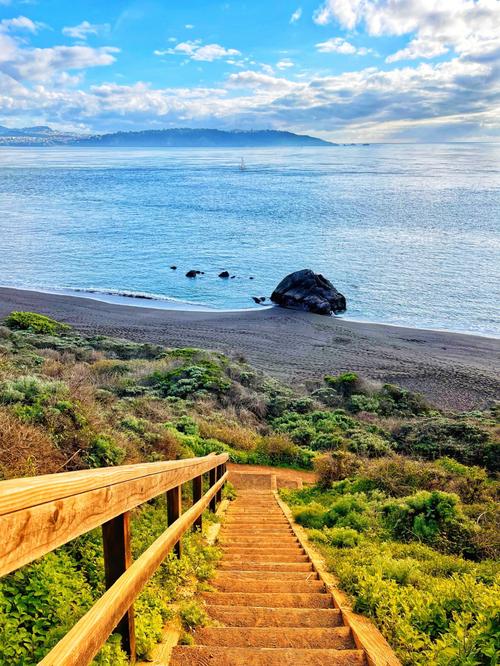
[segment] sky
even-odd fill
[[[316,135],[339,142],[376,141],[414,142],[499,140],[500,130],[500,0],[260,0],[227,2],[211,0],[0,0],[0,124],[10,127],[49,125],[55,129],[88,132],[186,127],[205,127],[225,129],[280,129]]]

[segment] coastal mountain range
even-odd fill
[[[39,126],[14,129],[0,126],[0,146],[50,146],[59,145],[117,147],[263,147],[305,147],[310,146],[315,147],[337,145],[316,137],[301,135],[286,131],[272,130],[239,130],[227,131],[215,129],[199,129],[183,128],[135,131],[88,135],[55,131],[47,126]]]

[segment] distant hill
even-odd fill
[[[0,145],[20,146],[63,145],[115,147],[264,147],[280,147],[323,146],[336,145],[327,141],[307,135],[299,135],[288,131],[268,130],[242,130],[226,131],[214,129],[192,129],[186,128],[136,131],[89,135],[59,132],[46,126],[41,126],[13,129],[0,126]]]
[[[134,132],[119,132],[88,137],[79,141],[78,144],[101,146],[132,147],[248,147],[284,146],[310,146],[333,145],[328,142],[318,138],[305,135],[298,135],[290,132],[273,130],[227,131],[212,129],[182,129],[149,130]]]

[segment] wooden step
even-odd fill
[[[241,558],[233,559],[220,560],[218,564],[218,570],[223,571],[234,570],[238,571],[241,569],[256,571],[294,572],[301,571],[305,571],[309,572],[313,571],[313,567],[310,561],[307,560],[299,562],[281,562],[277,563],[262,561],[255,561],[250,562],[241,560]]]
[[[314,627],[318,628],[325,627],[336,627],[342,625],[342,618],[339,609],[319,609],[276,607],[253,607],[217,605],[208,605],[206,609],[208,614],[211,618],[228,626],[245,627]]]
[[[247,579],[252,581],[261,580],[281,580],[285,581],[298,580],[319,580],[317,573],[313,571],[261,571],[242,569],[237,570],[228,570],[218,571],[214,579],[215,583],[221,581],[238,579],[243,580]]]
[[[365,666],[366,662],[363,651],[359,650],[311,649],[277,648],[234,648],[199,646],[178,646],[173,649],[170,666],[224,666]]]
[[[218,627],[216,628],[204,628],[196,630],[194,637],[196,645],[230,647],[263,647],[286,648],[319,648],[347,650],[356,648],[349,627],[324,628],[311,628],[283,627],[278,631],[273,627],[259,627],[255,628],[245,627]]]
[[[225,592],[272,593],[306,593],[325,592],[326,588],[323,582],[319,580],[302,581],[284,580],[270,580],[242,578],[235,577],[231,579],[218,579],[212,584],[218,591]]]
[[[330,594],[320,593],[255,593],[233,592],[204,592],[202,595],[207,603],[218,605],[258,606],[267,607],[324,608],[333,608],[333,602]]]

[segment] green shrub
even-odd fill
[[[91,467],[100,467],[118,465],[122,463],[125,456],[125,451],[116,445],[113,439],[109,435],[101,434],[93,437],[90,442],[89,446],[85,453],[85,457],[87,464]]]
[[[377,413],[380,408],[380,402],[376,395],[371,396],[362,394],[353,394],[350,398],[348,405],[349,410],[355,413],[363,411],[368,412]]]
[[[326,489],[331,487],[334,482],[344,479],[356,473],[360,465],[358,458],[353,454],[347,451],[342,450],[338,450],[325,455],[319,456],[314,463],[314,467],[317,474],[317,481],[320,487]]]
[[[392,384],[385,384],[377,394],[377,398],[379,403],[378,413],[384,416],[417,416],[424,415],[430,412],[430,407],[422,395],[407,390]]]
[[[37,334],[44,334],[55,335],[70,330],[71,326],[59,322],[46,316],[30,312],[12,312],[5,320],[5,325],[13,330],[25,330]]]
[[[295,508],[293,511],[294,518],[297,523],[305,527],[315,529],[322,529],[325,525],[325,518],[326,512],[323,506],[316,503],[312,503],[304,507]]]
[[[362,456],[373,457],[380,457],[389,454],[392,450],[390,442],[381,436],[375,433],[366,431],[359,430],[352,433],[346,441],[347,450]]]
[[[444,457],[450,457],[468,465],[478,465],[486,467],[492,471],[498,471],[500,467],[498,452],[498,447],[491,441],[487,430],[463,420],[457,420],[440,417],[430,418],[401,425],[393,434],[396,444],[396,449],[402,453],[421,457],[432,460]]]
[[[179,614],[184,629],[188,630],[192,630],[198,627],[203,626],[207,623],[207,614],[197,601],[189,601],[191,602],[186,602],[180,607]]]
[[[384,523],[390,531],[394,538],[402,540],[416,540],[433,545],[451,552],[467,552],[470,548],[468,543],[471,533],[471,526],[459,508],[459,499],[457,495],[436,491],[421,491],[413,495],[397,500],[392,500],[385,503],[382,508],[382,515]]]
[[[155,372],[149,379],[153,387],[164,397],[171,396],[183,398],[202,392],[221,394],[228,390],[231,384],[230,380],[224,375],[220,367],[214,361],[205,361],[201,360],[195,365],[183,366],[170,370],[164,372],[160,371]]]
[[[368,507],[366,500],[362,495],[345,495],[331,503],[324,517],[324,523],[326,527],[342,527],[351,528],[359,532],[365,531],[370,526],[370,520],[367,513]]]
[[[345,398],[349,398],[355,390],[357,388],[359,388],[359,378],[357,374],[353,372],[346,372],[337,376],[325,376],[324,380],[327,385],[335,390]]]
[[[345,527],[333,527],[320,530],[311,530],[308,534],[309,538],[315,542],[320,543],[339,548],[352,548],[356,546],[361,542],[362,538],[359,532],[351,528]]]

